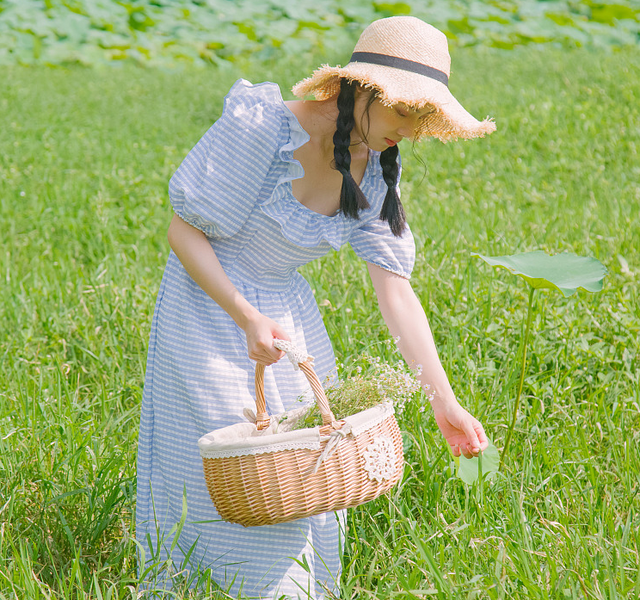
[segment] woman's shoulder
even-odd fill
[[[267,126],[281,122],[285,119],[287,110],[279,86],[272,82],[266,82],[254,84],[244,79],[238,79],[225,97],[222,118],[234,121],[239,124],[244,124],[257,126],[261,125]]]
[[[225,97],[225,101],[230,100],[252,102],[266,102],[280,105],[285,104],[278,84],[270,81],[260,82],[255,84],[245,79],[241,78],[234,83]]]
[[[222,115],[213,125],[205,137],[243,146],[263,155],[270,150],[286,149],[287,144],[295,142],[296,146],[305,141],[308,137],[300,125],[297,119],[285,103],[279,87],[276,83],[268,82],[254,84],[244,79],[238,79],[225,96]]]

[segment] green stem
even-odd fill
[[[501,468],[511,440],[515,426],[519,409],[525,374],[525,368],[526,364],[528,343],[531,327],[533,312],[532,308],[535,288],[530,287],[528,303],[528,308],[526,318],[526,326],[523,345],[521,370],[516,399],[511,422],[501,456],[500,467]]]

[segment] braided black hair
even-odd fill
[[[401,236],[406,226],[406,215],[397,191],[398,175],[398,165],[397,158],[399,153],[397,145],[388,148],[380,154],[380,162],[382,169],[384,179],[387,186],[387,191],[380,214],[380,219],[388,222],[392,233],[396,236]]]
[[[355,181],[350,170],[351,161],[350,146],[351,139],[350,135],[355,123],[354,116],[355,92],[356,84],[343,78],[341,82],[341,87],[337,102],[339,113],[337,118],[336,129],[333,137],[334,147],[334,166],[343,176],[340,199],[340,209],[343,214],[355,219],[359,218],[358,212],[370,206],[363,193]]]
[[[337,106],[339,111],[333,140],[334,144],[334,166],[343,176],[340,199],[340,212],[351,218],[358,219],[360,210],[369,208],[369,203],[350,172],[351,156],[350,152],[351,132],[355,124],[354,113],[356,83],[343,78],[340,83],[340,91],[337,101]],[[388,189],[380,214],[380,219],[388,222],[392,233],[396,236],[400,236],[406,227],[406,216],[397,192],[398,166],[397,160],[398,154],[398,146],[392,146],[380,154],[380,161],[384,179]],[[364,112],[368,117],[368,109],[376,97],[372,94]]]

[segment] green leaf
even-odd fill
[[[499,470],[499,453],[496,447],[491,442],[488,447],[481,453],[481,457],[476,457],[468,459],[463,456],[456,459],[457,469],[457,476],[463,481],[469,485],[471,485],[477,481],[479,477],[479,467],[481,463],[481,471],[483,478],[486,478]]]
[[[487,257],[474,252],[471,256],[477,256],[490,265],[504,268],[521,277],[535,289],[555,289],[559,291],[566,297],[573,295],[578,289],[591,292],[601,291],[607,270],[597,259],[590,257],[582,257],[572,253],[564,253],[551,256],[542,251],[534,251],[525,253],[506,256]]]
[[[374,5],[375,10],[378,12],[387,14],[391,16],[396,15],[407,15],[411,13],[412,7],[405,2],[375,2]]]
[[[637,20],[637,11],[633,8],[624,4],[604,4],[602,5],[596,5],[591,7],[591,19],[595,21],[609,25],[615,25],[616,21],[626,19]]]

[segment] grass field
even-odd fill
[[[564,298],[554,293],[538,293],[523,407],[503,470],[495,479],[468,487],[458,479],[432,416],[409,408],[403,422],[408,448],[405,478],[393,494],[350,512],[342,598],[603,599],[640,598],[640,410],[639,353],[640,305],[640,53],[539,50],[531,48],[509,52],[462,50],[455,52],[452,91],[475,116],[493,115],[499,130],[488,139],[444,145],[434,141],[400,148],[404,158],[403,197],[419,249],[413,284],[429,315],[443,361],[461,402],[480,418],[497,446],[502,447],[514,400],[518,345],[528,291],[518,279],[470,257],[471,252],[499,255],[537,249],[555,253],[567,250],[597,258],[609,268],[603,292]],[[166,232],[171,213],[166,192],[168,179],[188,151],[220,113],[223,96],[237,76],[278,81],[286,88],[313,65],[302,62],[246,67],[243,71],[1,68],[0,105],[0,483],[0,599],[115,599],[136,597],[134,527],[137,424],[151,315],[168,250]],[[372,346],[387,358],[386,333],[363,265],[347,247],[306,268],[340,362]]]

